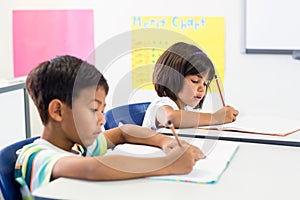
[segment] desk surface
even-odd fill
[[[129,199],[133,200],[138,199],[148,200],[159,199],[170,199],[174,200],[191,199],[201,199],[218,200],[222,199],[237,200],[270,199],[274,200],[279,199],[299,199],[299,185],[300,175],[299,171],[300,167],[300,148],[296,147],[257,144],[251,143],[241,143],[239,150],[218,183],[212,185],[150,180],[146,179],[138,179],[119,181],[95,182],[62,178],[60,178],[41,188],[37,189],[33,194],[36,199],[50,198],[61,199],[104,199],[108,198],[112,200]]]
[[[177,129],[176,131],[179,136],[188,137],[202,138],[213,139],[226,140],[230,141],[245,142],[257,143],[266,144],[284,145],[291,146],[296,146],[300,147],[300,131],[291,134],[286,136],[274,136],[255,134],[244,133],[227,131],[206,130],[191,128],[187,128],[185,129]],[[172,135],[172,133],[170,129],[163,128],[158,130],[160,131],[158,132],[164,133],[168,135]]]

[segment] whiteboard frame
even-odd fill
[[[245,34],[245,53],[273,54],[293,54],[295,50],[300,50],[300,30],[296,24],[291,24],[289,20],[300,21],[292,17],[294,12],[289,13],[288,11],[292,10],[300,4],[297,0],[288,0],[289,2],[282,1],[278,0],[265,0],[261,1],[249,0],[244,0],[244,16],[245,28],[244,26]],[[265,24],[271,24],[268,30],[272,33],[263,32],[266,30],[261,26],[265,27]],[[289,41],[289,38],[296,38],[295,44],[293,40]],[[292,33],[293,34],[286,35],[286,33]],[[282,10],[282,12],[277,12],[278,10]],[[268,8],[266,4],[270,5]],[[280,31],[281,28],[284,31]],[[297,37],[299,34],[299,40]],[[300,22],[298,22],[300,26]],[[273,30],[280,30],[276,31]]]

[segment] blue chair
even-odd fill
[[[24,146],[24,145],[32,143],[35,139],[39,138],[39,136],[31,138],[29,138],[10,145],[0,150],[0,188],[2,193],[5,200],[15,200],[22,199],[19,189],[19,184],[15,181],[14,177],[14,173],[15,163],[17,158],[16,151]]]
[[[131,124],[142,125],[145,114],[146,111],[150,103],[151,102],[143,102],[141,103],[137,103],[125,105],[113,108],[105,113],[106,122],[104,126],[105,130],[108,130],[112,128],[118,127],[119,123],[126,124]]]

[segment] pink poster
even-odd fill
[[[93,10],[15,10],[13,13],[13,48],[14,70],[14,77],[18,77],[27,75],[31,69],[38,65],[41,61],[49,60],[56,56],[69,54],[81,58],[81,59],[91,61],[91,54],[94,49],[94,23]]]

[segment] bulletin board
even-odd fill
[[[14,77],[26,76],[32,68],[33,68],[43,61],[49,60],[57,56],[69,54],[69,55],[73,55],[85,60],[94,49],[94,21],[93,10],[13,10],[13,49],[14,71]],[[32,26],[34,23],[34,29]]]
[[[159,57],[168,47],[177,42],[184,42],[196,45],[206,53],[214,63],[219,79],[223,80],[224,76],[224,68],[225,28],[224,17],[183,16],[131,16],[132,42],[132,88],[135,89],[153,90],[152,75],[155,63]],[[141,34],[135,30],[146,30]]]

